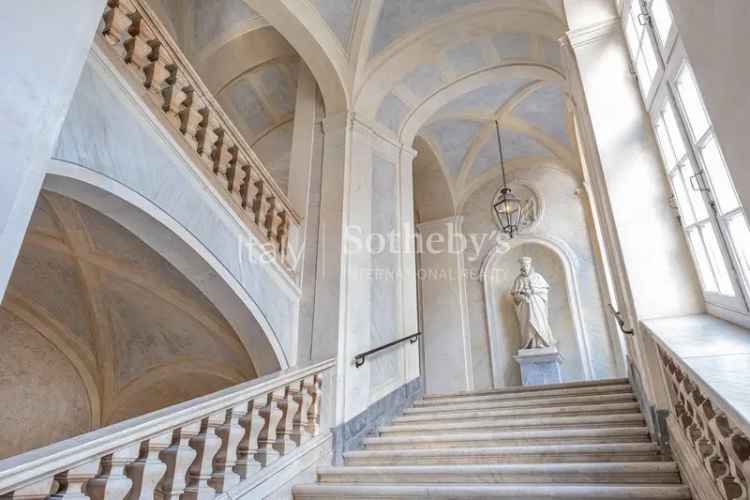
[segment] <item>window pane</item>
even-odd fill
[[[703,243],[697,228],[694,228],[688,231],[689,238],[698,269],[701,280],[706,291],[716,293],[718,289]]]
[[[695,177],[695,173],[691,163],[686,161],[680,168],[680,171],[682,176],[697,220],[706,220],[709,216],[704,196],[702,192],[693,188],[699,187],[700,180]]]
[[[668,101],[665,106],[663,111],[664,121],[667,131],[671,140],[676,157],[680,160],[686,155],[686,149],[682,134],[675,115],[674,107],[670,101]]]
[[[713,188],[714,193],[720,209],[722,213],[726,213],[739,207],[740,205],[738,198],[734,189],[732,181],[728,174],[726,166],[720,151],[715,137],[712,137],[701,150],[701,154]]]
[[[741,268],[743,274],[746,280],[750,280],[750,231],[748,227],[746,218],[742,213],[738,213],[729,220],[728,225],[730,234]]]
[[[696,141],[702,137],[709,128],[710,123],[703,104],[702,98],[692,71],[688,65],[685,65],[681,71],[676,82],[678,91],[686,113],[688,122],[693,133],[693,136]]]
[[[686,189],[679,174],[676,174],[671,177],[671,182],[682,220],[684,226],[689,226],[695,222],[695,217],[692,210]]]
[[[637,56],[636,65],[637,72],[642,92],[644,96],[648,95],[652,82],[652,74],[649,69],[645,62],[645,58],[640,51]]]
[[[729,296],[735,296],[735,292],[730,277],[725,258],[721,252],[717,238],[713,227],[709,224],[705,224],[701,226],[701,233],[705,242],[709,257],[717,279],[720,293]]]
[[[651,12],[653,21],[660,40],[662,44],[666,43],[673,21],[671,13],[666,0],[654,0],[651,6]]]
[[[676,157],[667,133],[663,118],[660,116],[655,125],[655,129],[658,141],[662,154],[662,155],[667,171],[671,171],[673,167],[677,164],[677,159]]]
[[[645,36],[642,41],[642,51],[645,58],[646,64],[648,68],[651,79],[655,76],[659,68],[659,64],[655,48],[651,36]]]
[[[638,34],[636,30],[635,23],[632,16],[629,15],[626,22],[626,38],[629,46],[633,54],[637,54],[639,47],[639,41]]]

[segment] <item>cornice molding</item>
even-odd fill
[[[562,45],[566,44],[575,49],[581,48],[595,43],[610,36],[614,33],[620,30],[620,18],[612,18],[583,28],[569,31],[561,40]]]

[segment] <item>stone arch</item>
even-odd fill
[[[349,110],[350,97],[348,87],[350,76],[349,62],[337,38],[311,3],[297,0],[243,0],[249,5],[283,35],[300,55],[315,77],[322,94],[327,114],[334,114]]]
[[[495,267],[503,255],[523,245],[536,245],[550,251],[556,258],[563,269],[565,279],[567,302],[571,317],[574,337],[580,359],[583,377],[588,380],[593,377],[593,369],[586,330],[584,325],[579,286],[576,274],[578,263],[575,254],[564,241],[547,237],[521,235],[511,240],[497,241],[484,258],[480,270],[480,277],[483,287],[486,313],[487,331],[489,343],[493,387],[503,386],[504,375],[498,359],[499,355],[505,351],[497,334],[501,320],[497,305],[501,302],[498,287],[499,273],[495,272]]]
[[[53,161],[51,171],[45,179],[44,188],[80,202],[107,216],[135,235],[164,258],[189,280],[217,309],[234,329],[259,375],[268,374],[290,366],[285,354],[264,313],[242,286],[207,247],[178,222],[150,201],[120,183],[88,169],[59,161]]]

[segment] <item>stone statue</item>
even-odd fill
[[[556,343],[551,331],[549,324],[548,295],[550,286],[540,274],[534,271],[531,257],[522,257],[519,262],[521,263],[521,271],[514,283],[511,293],[514,300],[523,342],[522,349],[531,349],[547,347],[553,347]]]

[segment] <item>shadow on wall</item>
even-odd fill
[[[3,336],[0,358],[0,398],[11,411],[0,414],[0,459],[227,387],[256,377],[256,370],[235,331],[213,304],[180,272],[132,233],[99,212],[62,195],[43,190],[38,201],[0,311],[0,330]]]
[[[565,359],[562,365],[562,375],[565,382],[584,379],[584,373],[570,306],[564,266],[559,257],[554,251],[542,245],[534,243],[524,243],[512,248],[496,259],[487,274],[493,278],[491,286],[494,291],[491,297],[486,298],[499,313],[498,320],[495,324],[491,321],[489,335],[497,337],[499,350],[494,353],[495,358],[496,374],[500,377],[496,386],[514,386],[521,385],[520,368],[513,358],[522,344],[518,322],[513,301],[509,294],[520,268],[519,259],[524,256],[532,257],[534,268],[550,283],[549,310],[550,324],[554,335],[558,341],[558,346]]]

